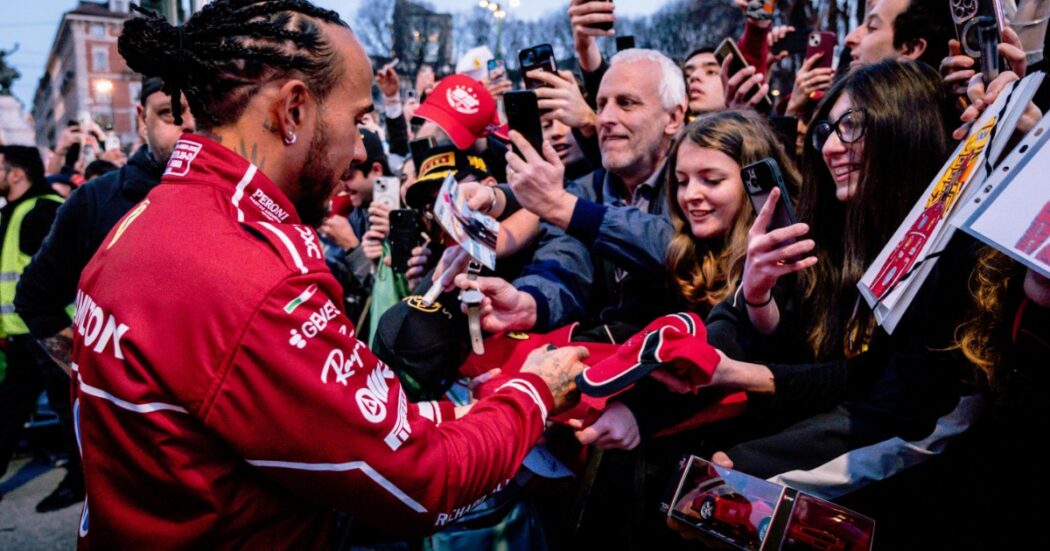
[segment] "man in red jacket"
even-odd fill
[[[330,546],[335,508],[398,535],[423,534],[453,522],[512,475],[543,429],[547,416],[565,408],[585,352],[577,347],[535,352],[521,374],[505,377],[496,393],[479,401],[462,417],[446,402],[409,403],[392,370],[373,356],[339,308],[341,291],[326,267],[313,225],[321,221],[326,201],[354,161],[364,158],[355,122],[371,109],[371,72],[364,51],[335,13],[295,0],[249,2],[217,0],[177,30],[159,18],[130,18],[118,44],[131,69],[162,78],[174,97],[185,92],[202,135],[185,134],[176,145],[161,183],[114,228],[82,275],[76,301],[73,397],[88,489],[78,543],[84,548],[322,548]]]

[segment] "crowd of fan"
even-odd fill
[[[471,343],[456,295],[461,289],[481,291],[480,326],[487,335],[539,336],[578,322],[572,340],[619,343],[665,313],[694,312],[723,358],[702,393],[673,378],[649,377],[613,401],[593,423],[549,427],[545,442],[579,477],[564,479],[533,472],[467,520],[425,540],[430,548],[473,547],[499,541],[525,547],[604,544],[615,547],[691,546],[667,527],[657,506],[680,455],[690,453],[854,507],[879,521],[877,547],[977,548],[1032,542],[1049,497],[1037,450],[1050,418],[1044,372],[1050,346],[1050,282],[960,232],[955,236],[892,336],[878,325],[856,285],[979,115],[1007,84],[1032,72],[1016,34],[1007,30],[1000,51],[1011,67],[988,84],[959,50],[947,1],[874,0],[862,24],[846,36],[838,71],[818,65],[819,54],[803,61],[790,91],[768,112],[761,112],[770,67],[788,55],[771,53],[789,31],[743,0],[735,2],[748,15],[738,46],[750,66],[734,74],[714,54],[717,37],[679,61],[649,49],[628,48],[605,60],[597,44],[615,18],[614,3],[572,0],[569,10],[579,71],[534,72],[545,144],[539,151],[501,121],[501,97],[516,86],[501,70],[472,69],[440,78],[426,66],[407,84],[392,64],[376,70],[377,107],[360,128],[366,160],[351,166],[318,231],[325,246],[325,259],[344,290],[343,309],[416,397],[440,395],[449,388],[436,373],[467,360]],[[67,202],[42,204],[22,224],[20,253],[34,257],[20,278],[14,304],[32,336],[9,335],[7,355],[32,355],[33,370],[9,369],[0,389],[4,428],[0,473],[42,388],[68,424],[68,379],[47,356],[71,323],[64,309],[74,298],[78,276],[113,225],[157,184],[176,139],[195,127],[187,108],[176,125],[169,97],[154,78],[143,85],[139,122],[143,142],[126,161],[72,168],[65,154],[84,128],[66,131],[47,165],[35,149],[6,146],[2,151],[3,225],[19,199],[60,192]],[[443,235],[431,212],[438,189],[451,171],[471,206],[500,220],[496,269],[468,274],[469,255]],[[396,175],[403,206],[416,210],[426,239],[400,268],[391,264],[391,205],[373,200],[374,185]],[[418,329],[406,340],[405,306],[390,307],[398,298],[423,294],[434,285],[443,287],[440,302],[455,315],[455,329]],[[769,157],[778,162],[791,197],[775,196],[756,214],[741,179],[741,168]],[[746,412],[714,423],[696,421],[697,412],[710,411],[712,389],[747,392]],[[72,437],[70,463],[59,506],[80,501],[84,491]],[[792,202],[799,223],[767,232],[777,200]],[[457,88],[479,100],[476,112],[458,110],[450,98]],[[1032,104],[1016,132],[1031,130],[1046,106]],[[602,462],[579,462],[579,447],[606,450]],[[369,544],[399,538],[356,531]],[[791,122],[775,130],[769,117]]]

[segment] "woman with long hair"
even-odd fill
[[[965,277],[973,267],[973,240],[958,235],[940,257],[931,275],[892,336],[876,325],[873,313],[856,286],[949,155],[949,121],[954,117],[943,82],[936,71],[920,63],[887,61],[856,70],[832,87],[819,105],[806,136],[798,224],[766,232],[773,201],[759,214],[751,231],[740,292],[709,316],[711,340],[729,354],[715,372],[713,384],[750,391],[750,416],[766,435],[728,449],[728,459],[742,470],[832,499],[894,474],[938,452],[947,441],[967,428],[976,414],[978,399],[964,395],[964,360],[949,349],[968,301]]]
[[[741,177],[741,168],[766,158],[772,158],[778,162],[790,188],[797,189],[797,172],[765,120],[750,111],[727,111],[701,116],[690,123],[672,145],[668,158],[667,178],[669,215],[675,231],[667,251],[667,265],[673,284],[691,310],[705,317],[710,309],[733,294],[743,273],[748,231],[755,219]]]

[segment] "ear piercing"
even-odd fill
[[[296,143],[297,139],[297,134],[295,133],[289,133],[284,139],[284,143],[287,145],[292,145]]]

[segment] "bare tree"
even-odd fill
[[[393,48],[393,16],[395,0],[370,0],[361,4],[352,20],[353,28],[355,33],[365,49],[370,55],[385,56],[390,54]]]

